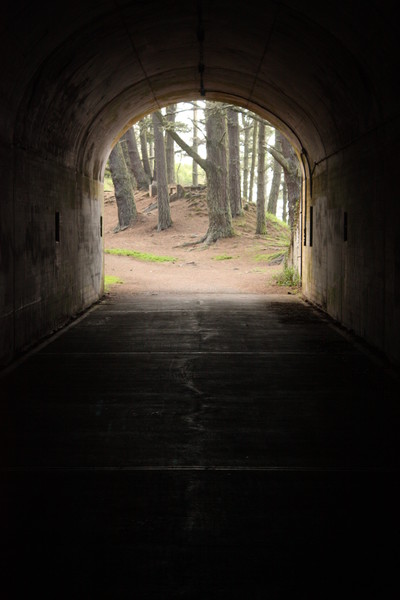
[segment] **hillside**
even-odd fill
[[[206,234],[208,223],[205,191],[189,192],[185,198],[171,202],[172,228],[157,233],[157,208],[149,209],[156,199],[150,198],[148,193],[136,192],[135,196],[138,212],[138,218],[135,224],[125,230],[113,233],[118,223],[116,202],[112,192],[105,192],[104,223],[105,253],[105,269],[107,280],[117,278],[124,283],[107,286],[112,294],[145,292],[149,293],[168,292],[260,293],[277,294],[287,293],[289,289],[276,284],[275,277],[283,268],[283,257],[289,241],[289,228],[274,218],[268,219],[266,236],[255,235],[256,215],[256,205],[248,205],[242,216],[234,220],[235,237],[220,240],[209,247],[193,244]],[[136,256],[124,256],[119,253],[135,251]],[[170,257],[163,262],[160,257]],[[140,253],[154,255],[144,257]],[[110,250],[118,254],[109,254]]]

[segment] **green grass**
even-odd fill
[[[214,260],[220,261],[225,260],[229,260],[234,258],[235,257],[225,254],[220,254],[222,255],[217,255],[211,258]]]
[[[301,285],[301,281],[299,275],[297,271],[294,267],[290,267],[285,264],[283,271],[276,276],[276,281],[278,285],[283,286],[294,287],[298,287]]]
[[[286,257],[287,253],[287,250],[280,250],[273,253],[267,254],[258,254],[254,256],[254,260],[258,262],[270,262],[278,258],[285,257]]]
[[[266,212],[266,223],[271,222],[278,226],[289,235],[290,235],[290,229],[289,225],[274,215],[274,214]]]
[[[123,280],[121,279],[117,276],[105,275],[104,279],[105,291],[108,291],[110,286],[116,284],[123,284]]]
[[[179,259],[169,256],[160,256],[149,253],[126,249],[112,248],[110,249],[105,249],[105,253],[114,255],[123,256],[127,256],[141,260],[151,262],[163,263],[168,262],[175,262]]]

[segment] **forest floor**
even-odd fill
[[[185,198],[171,202],[172,228],[157,232],[157,208],[147,209],[157,198],[150,198],[148,192],[136,192],[135,197],[138,213],[137,221],[125,230],[114,232],[118,223],[117,206],[112,192],[105,192],[104,221],[106,289],[112,295],[146,293],[150,294],[167,293],[234,293],[279,294],[297,293],[295,289],[276,284],[276,276],[283,271],[284,254],[289,242],[289,229],[276,219],[267,219],[267,235],[256,235],[256,206],[252,205],[233,221],[235,235],[227,239],[222,239],[207,247],[202,244],[193,244],[205,235],[208,225],[206,194],[205,190],[187,192]],[[136,256],[128,256],[107,253],[111,251],[143,253]],[[167,256],[172,260],[161,262],[160,257]]]

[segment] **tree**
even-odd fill
[[[254,184],[255,172],[257,153],[256,148],[257,150],[257,142],[258,124],[258,120],[253,120],[252,144],[252,155],[250,173],[249,201],[252,202]]]
[[[287,205],[288,197],[287,190],[287,186],[285,181],[283,181],[282,184],[282,195],[283,201],[282,220],[286,223],[287,221]]]
[[[198,127],[198,106],[195,101],[193,104],[193,151],[197,153],[199,148]],[[198,164],[196,160],[192,159],[192,182],[193,186],[198,186]]]
[[[275,148],[271,147],[267,148],[274,158],[280,163],[283,168],[285,182],[287,187],[288,201],[289,225],[293,229],[295,222],[296,208],[300,199],[301,181],[301,175],[299,162],[294,149],[286,137],[282,136],[282,152],[277,152]]]
[[[273,175],[268,202],[268,207],[267,209],[269,213],[276,215],[277,209],[277,204],[279,193],[281,181],[282,173],[282,165],[275,159],[273,159]],[[275,150],[280,153],[282,153],[282,135],[279,131],[275,130]]]
[[[231,106],[227,106],[227,120],[228,136],[229,150],[228,183],[228,189],[231,212],[233,217],[240,215],[242,210],[241,192],[240,171],[239,135],[239,129],[238,112]]]
[[[175,154],[174,141],[172,137],[168,133],[168,128],[165,137],[166,166],[167,172],[167,181],[170,185],[175,182]],[[170,127],[174,126],[176,115],[176,104],[171,104],[173,105],[168,106],[166,112],[166,120]]]
[[[172,221],[170,212],[166,162],[164,139],[162,123],[162,114],[157,110],[152,116],[154,135],[154,139],[155,155],[157,167],[157,193],[158,215],[158,231],[160,231],[168,228],[172,225]]]
[[[140,143],[142,158],[143,168],[150,182],[152,178],[152,174],[150,166],[148,151],[147,131],[148,127],[148,119],[145,118],[140,121],[139,120]]]
[[[244,133],[243,152],[243,196],[246,200],[250,197],[248,195],[249,187],[249,153],[250,131],[250,127],[244,112],[242,112],[242,129]]]
[[[122,139],[126,140],[129,158],[129,162],[139,190],[148,190],[150,180],[148,176],[145,172],[140,157],[138,149],[137,144],[135,133],[132,126],[124,135]]]
[[[137,212],[131,179],[125,160],[121,144],[119,141],[114,147],[109,158],[109,167],[114,187],[118,211],[118,215],[119,225],[116,231],[127,228],[136,218]]]
[[[258,160],[257,183],[257,217],[256,234],[266,234],[265,201],[265,124],[261,122],[259,123],[258,144]]]
[[[209,225],[207,233],[198,243],[210,244],[220,238],[229,237],[233,235],[231,212],[227,192],[227,167],[225,137],[226,133],[224,111],[218,103],[212,102],[207,102],[206,109],[206,136],[207,158],[204,159],[178,135],[177,131],[169,130],[170,134],[178,145],[205,170],[207,181],[207,198]]]

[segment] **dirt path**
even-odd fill
[[[282,249],[282,241],[272,229],[267,236],[255,236],[255,210],[246,211],[245,215],[234,221],[236,236],[221,240],[206,249],[203,245],[182,246],[200,239],[206,233],[208,222],[204,197],[176,200],[171,205],[173,228],[157,233],[157,210],[146,212],[146,208],[154,201],[145,194],[136,194],[136,201],[139,214],[138,221],[126,230],[113,233],[118,221],[116,204],[111,194],[106,194],[104,222],[105,248],[129,249],[159,255],[175,257],[175,262],[149,262],[130,257],[105,254],[105,274],[120,278],[124,283],[110,287],[112,293],[172,293],[177,292],[204,293],[228,293],[287,294],[291,289],[277,285],[274,278],[282,269],[282,264],[269,265],[265,257]]]

